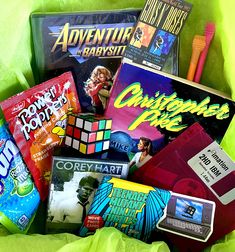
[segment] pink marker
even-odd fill
[[[198,63],[197,68],[194,79],[194,83],[195,82],[199,83],[200,81],[203,70],[207,55],[209,48],[215,32],[215,24],[211,22],[206,24],[204,35],[206,38],[206,45],[200,56]]]

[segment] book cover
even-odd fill
[[[128,42],[135,23],[140,13],[140,9],[127,9],[125,10],[117,10],[90,12],[68,13],[32,13],[31,20],[35,56],[38,73],[39,82],[46,80],[68,70],[72,71],[76,85],[81,106],[83,112],[94,112],[102,114],[107,102],[114,75],[119,66],[126,46]]]
[[[120,178],[126,178],[129,170],[129,161],[127,156],[116,152],[110,151],[88,155],[84,155],[75,150],[68,147],[64,147],[60,148],[56,148],[53,157],[52,172],[47,214],[46,229],[46,233],[54,233],[65,232],[76,233],[79,229],[87,213],[94,196],[94,192],[95,192],[104,175],[109,175]]]
[[[184,1],[178,0],[146,0],[145,4],[142,10],[129,43],[125,51],[124,56],[129,59],[136,63],[148,66],[155,69],[164,71],[163,68],[177,40],[185,22],[189,15],[193,4]]]
[[[127,152],[131,160],[137,152],[138,154],[137,161],[133,160],[138,167],[144,163],[144,156],[149,158],[157,151],[158,151],[180,134],[189,126],[198,121],[205,129],[208,134],[219,143],[220,143],[234,115],[235,107],[235,103],[227,96],[220,92],[175,76],[168,74],[124,60],[115,81],[107,109],[105,115],[112,118],[112,128],[110,142],[110,147],[120,151]],[[133,169],[130,165],[130,171]]]
[[[135,171],[131,179],[136,182],[146,184],[146,185],[159,187],[179,193],[185,194],[210,200],[215,202],[216,208],[214,223],[214,229],[213,233],[206,243],[191,241],[170,234],[168,239],[173,241],[180,251],[192,251],[194,247],[196,251],[200,251],[204,248],[214,243],[214,242],[235,229],[234,221],[235,196],[234,198],[235,186],[235,164],[226,154],[221,148],[206,132],[197,122],[186,129],[183,133],[170,143],[158,153],[148,162],[139,169]]]
[[[193,239],[197,239],[202,241],[206,241],[213,231],[213,223],[215,207],[214,202],[204,200],[197,198],[175,193],[165,190],[116,178],[105,176],[96,193],[92,204],[81,228],[79,232],[81,236],[85,236],[94,233],[97,228],[113,226],[129,236],[149,242],[159,239],[157,236],[157,228]],[[182,227],[183,224],[187,226],[184,231]],[[196,226],[200,232],[194,231]],[[176,227],[175,223],[182,224]],[[204,217],[207,213],[207,219]]]

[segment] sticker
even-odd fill
[[[104,221],[102,217],[101,216],[92,214],[93,215],[88,215],[85,220],[84,222],[84,226],[88,228],[91,231],[93,231],[104,226]]]
[[[214,227],[215,203],[211,201],[172,192],[171,197],[168,203],[166,208],[164,210],[164,214],[157,224],[157,228],[172,233],[203,242],[206,242],[212,234]]]

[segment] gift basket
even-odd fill
[[[122,1],[101,0],[97,2],[86,0],[82,1],[10,0],[2,4],[0,20],[0,70],[1,74],[0,99],[0,250],[23,251],[233,251],[235,247],[234,219],[235,201],[234,197],[235,175],[235,78],[233,72],[234,56],[233,2],[218,0],[203,2],[192,0],[140,0]]]

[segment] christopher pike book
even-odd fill
[[[123,152],[127,152],[130,158],[136,153],[140,152],[140,143],[147,142],[152,148],[151,153],[146,153],[150,156],[157,151],[158,151],[175,138],[189,126],[196,122],[200,124],[213,139],[220,143],[234,115],[235,107],[235,103],[226,95],[213,89],[165,73],[124,60],[115,81],[107,109],[105,115],[112,118],[112,128],[110,142],[110,147]]]

